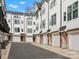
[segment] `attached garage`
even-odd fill
[[[60,35],[58,34],[52,34],[52,45],[56,47],[60,47]]]
[[[36,38],[37,39],[37,43],[40,43],[40,36],[38,34]]]
[[[31,43],[29,42],[33,42],[33,37],[31,36],[27,36],[26,38],[26,42]]]
[[[78,50],[79,52],[79,32],[72,32],[70,33],[69,34],[69,49],[74,50]]]
[[[22,42],[20,40],[20,36],[16,35],[14,35],[13,38],[13,42]]]
[[[45,33],[43,36],[43,44],[48,44],[48,42],[47,35]]]

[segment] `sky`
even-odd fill
[[[42,1],[40,0],[5,0],[6,4],[6,10],[9,11],[10,11],[23,12],[28,11],[26,9],[33,6],[33,3],[36,1]]]

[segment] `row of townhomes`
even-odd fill
[[[40,3],[37,3],[36,9],[34,10],[36,10],[33,23],[34,23],[33,26],[33,35],[34,33],[33,38],[33,42],[41,44],[45,44],[53,46],[67,49],[79,51],[79,45],[78,47],[79,39],[79,0],[45,0]]]
[[[2,50],[6,49],[6,48],[8,45],[10,39],[10,35],[9,31],[10,29],[7,23],[6,18],[6,16],[5,7],[6,9],[5,4],[5,0],[0,0],[0,59],[1,59],[2,55],[2,53],[1,55]]]
[[[24,13],[20,12],[7,11],[7,16],[6,16],[8,24],[10,28],[10,33],[11,41],[16,42],[34,42],[40,44],[45,44],[53,46],[67,49],[79,51],[79,45],[78,47],[79,39],[79,0],[44,0],[40,3],[37,3],[36,7],[35,5],[35,14]]]
[[[12,34],[11,37],[11,41],[16,42],[33,42],[33,38],[32,40],[33,34],[33,25],[32,27],[34,17],[33,16],[32,14],[19,12],[9,11],[6,12],[7,16],[7,21],[9,25],[10,29],[10,33]]]

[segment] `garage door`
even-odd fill
[[[26,42],[33,42],[33,37],[28,37],[27,35],[26,40]]]
[[[40,36],[37,36],[37,43],[40,43]]]
[[[22,42],[20,40],[20,36],[13,36],[13,42]]]
[[[47,36],[48,35],[44,35],[43,38],[43,44],[47,44],[48,43]]]
[[[52,42],[53,40],[52,44],[53,46],[60,47],[60,36],[55,34],[56,35],[52,35]]]
[[[70,34],[69,43],[69,49],[76,50],[78,50],[79,52],[79,33],[77,34]]]

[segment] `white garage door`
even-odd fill
[[[37,43],[40,43],[40,36],[37,36]]]
[[[52,45],[58,47],[60,46],[60,36],[58,35],[53,35],[52,38],[52,42],[53,40]]]
[[[13,36],[13,42],[22,42],[20,40],[20,36]]]
[[[47,36],[48,35],[44,35],[43,38],[43,44],[47,44],[48,43]]]
[[[79,34],[70,34],[69,45],[69,49],[75,50],[79,50]]]
[[[33,42],[33,37],[26,37],[26,42],[31,43],[29,42]]]

